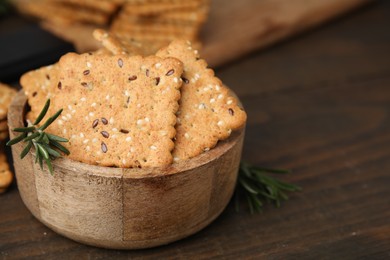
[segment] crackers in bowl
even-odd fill
[[[46,99],[50,97],[52,105],[47,116],[51,116],[56,111],[63,109],[61,117],[46,130],[51,133],[70,140],[66,145],[70,152],[69,158],[90,164],[128,168],[139,167],[163,167],[178,161],[187,160],[213,148],[219,141],[228,138],[232,132],[243,127],[246,121],[246,114],[233,94],[222,83],[207,66],[206,62],[200,58],[189,42],[178,40],[173,42],[153,55],[143,57],[138,55],[133,43],[125,43],[102,31],[95,31],[95,37],[103,43],[105,49],[92,53],[78,54],[70,53],[63,56],[57,64],[26,73],[21,79],[21,84],[27,96],[31,109],[27,117],[32,121],[36,118]]]

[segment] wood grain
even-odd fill
[[[64,158],[53,160],[53,174],[51,175],[46,167],[42,169],[35,163],[35,154],[30,152],[23,161],[18,156],[26,144],[20,143],[12,146],[16,178],[22,185],[19,190],[25,204],[36,218],[58,233],[85,244],[114,249],[130,249],[149,248],[169,243],[188,236],[200,230],[209,224],[219,215],[229,202],[235,187],[245,131],[242,129],[235,132],[228,138],[209,151],[189,160],[181,162],[162,168],[140,168],[128,169],[94,166]],[[16,137],[18,133],[11,130],[24,126],[24,116],[28,100],[23,91],[19,91],[9,108],[8,121],[11,138]]]
[[[280,177],[303,186],[303,191],[290,196],[290,200],[279,209],[267,204],[263,214],[251,215],[244,208],[237,214],[232,204],[209,226],[193,236],[166,246],[145,250],[126,251],[106,250],[82,245],[57,234],[36,220],[24,206],[16,186],[0,197],[0,259],[31,258],[58,259],[220,259],[388,259],[390,250],[390,192],[389,188],[390,178],[390,33],[390,1],[382,0],[312,32],[225,66],[217,71],[217,75],[239,95],[248,113],[248,122],[243,153],[243,160],[262,166],[288,168],[294,173]]]

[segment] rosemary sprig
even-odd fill
[[[50,99],[48,99],[39,115],[32,125],[26,127],[16,128],[12,130],[15,132],[20,132],[21,134],[8,142],[7,143],[7,147],[21,142],[27,143],[20,155],[21,160],[28,154],[32,147],[35,147],[36,157],[35,163],[39,163],[41,169],[43,169],[43,162],[45,162],[51,174],[53,174],[52,160],[61,157],[61,153],[69,155],[69,150],[62,145],[61,142],[68,142],[68,140],[64,138],[44,132],[45,129],[57,119],[62,112],[62,108],[58,111],[52,116],[45,121],[40,127],[38,125],[46,115],[48,110],[50,106]]]
[[[264,202],[275,203],[276,207],[280,207],[282,201],[288,200],[287,192],[300,191],[300,187],[290,183],[283,182],[269,175],[270,174],[284,174],[289,173],[289,171],[257,167],[241,161],[235,194],[235,202],[236,210],[238,211],[240,207],[239,202],[239,197],[243,195],[247,201],[249,209],[252,214],[256,212],[261,212],[264,204]]]

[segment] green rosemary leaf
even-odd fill
[[[38,132],[36,132],[32,134],[23,139],[24,142],[26,142],[34,139],[39,136],[40,136],[40,133]]]
[[[245,178],[240,178],[239,177],[238,182],[241,184],[244,189],[250,193],[254,194],[258,194],[258,192],[255,187],[254,187],[250,184],[243,179]]]
[[[43,157],[45,159],[49,159],[49,154],[47,150],[45,149],[44,148],[42,145],[37,143],[37,146],[40,153]]]
[[[45,148],[49,154],[50,155],[54,157],[55,158],[61,157],[61,154],[55,150],[51,148],[48,145],[44,144],[45,145],[41,145]]]
[[[23,133],[13,139],[9,140],[6,144],[8,146],[10,146],[16,144],[20,142],[26,137],[26,133]]]
[[[50,106],[50,99],[48,99],[45,104],[42,110],[35,121],[34,121],[33,125],[35,125],[39,124],[46,114]]]
[[[32,141],[29,141],[27,145],[23,150],[20,155],[20,158],[23,159],[28,153],[31,149],[32,145]]]
[[[69,140],[65,138],[60,137],[52,134],[47,133],[46,135],[48,136],[49,140],[59,142],[68,142]]]
[[[56,112],[53,116],[48,119],[47,120],[42,126],[38,128],[39,130],[43,131],[52,123],[56,120],[61,113],[62,113],[63,109],[60,109],[60,110]]]
[[[32,132],[36,129],[35,128],[34,126],[30,127],[16,128],[13,129],[13,131],[17,132],[21,132],[25,133]]]
[[[288,200],[288,196],[286,192],[300,191],[302,189],[298,186],[281,181],[267,174],[285,174],[290,171],[257,167],[243,162],[241,162],[240,167],[236,191],[236,210],[238,211],[239,207],[238,200],[238,195],[244,195],[247,201],[249,210],[252,213],[257,212],[261,212],[265,202],[274,203],[276,207],[280,207],[282,202]]]
[[[52,145],[58,149],[65,154],[68,155],[70,154],[70,151],[59,143],[53,140],[51,140],[50,143]]]
[[[44,158],[49,170],[50,174],[53,175],[53,167],[51,162],[50,159]]]

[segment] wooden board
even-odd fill
[[[201,37],[203,44],[202,56],[207,60],[211,67],[215,67],[243,56],[257,49],[262,48],[323,23],[362,5],[372,1],[373,0],[239,0],[241,1],[211,0],[212,4],[209,18],[204,27]],[[76,26],[65,28],[61,28],[56,25],[45,23],[44,27],[59,36],[69,41],[73,42],[76,48],[79,52],[83,52],[98,48],[99,45],[93,39],[91,33],[95,27],[89,26]]]

